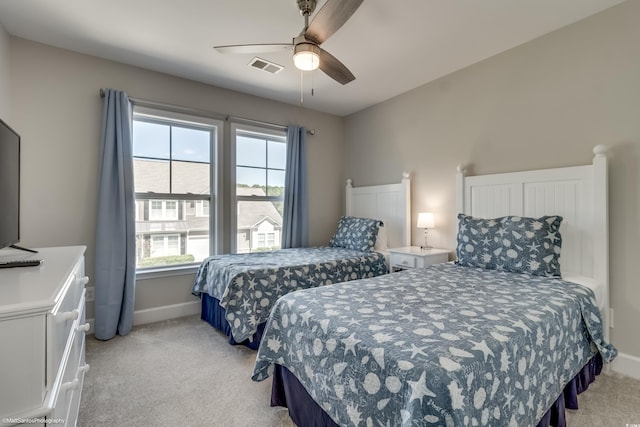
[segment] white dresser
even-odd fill
[[[42,265],[36,267],[0,268],[0,426],[19,424],[75,426],[77,418],[84,375],[89,367],[85,363],[85,334],[89,327],[85,322],[85,286],[89,279],[84,274],[84,246],[37,249],[40,253],[26,256],[44,260]]]

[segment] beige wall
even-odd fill
[[[357,186],[392,182],[403,171],[413,172],[412,195],[413,243],[422,242],[422,231],[415,228],[418,211],[435,211],[437,229],[429,233],[432,245],[453,249],[455,245],[455,173],[457,163],[472,164],[472,173],[478,174],[590,164],[593,146],[604,143],[612,147],[610,166],[610,213],[611,305],[615,310],[615,327],[611,339],[621,352],[640,357],[640,333],[637,327],[640,317],[640,264],[637,260],[640,237],[640,42],[640,1],[626,3],[428,84],[346,118],[345,128],[347,141],[346,170]]]
[[[435,210],[438,228],[429,234],[432,244],[453,249],[455,240],[454,175],[457,163],[472,164],[474,174],[585,164],[591,161],[591,147],[604,142],[612,147],[611,172],[611,304],[616,314],[613,342],[623,352],[640,357],[640,337],[636,325],[640,315],[640,264],[635,260],[640,233],[640,49],[640,1],[627,3],[351,116],[346,120],[166,75],[10,37],[0,29],[0,115],[11,114],[11,122],[23,138],[23,244],[28,247],[87,244],[87,272],[93,275],[99,137],[102,105],[97,93],[100,86],[126,90],[131,96],[281,124],[298,123],[317,130],[309,140],[311,212],[311,244],[322,244],[330,237],[343,207],[343,183],[348,174],[357,186],[398,181],[402,171],[412,171],[413,223],[419,210]],[[138,281],[136,310],[190,301],[191,275],[172,278]],[[343,156],[343,141],[347,141],[344,166],[335,161]],[[421,231],[413,228],[413,241],[420,243]]]
[[[133,97],[285,125],[295,123],[317,130],[315,136],[309,137],[309,191],[313,196],[310,201],[310,244],[317,245],[326,243],[331,236],[340,215],[343,189],[342,164],[333,160],[343,157],[343,120],[338,117],[235,92],[48,46],[17,38],[11,38],[11,52],[10,56],[13,124],[22,137],[22,245],[31,247],[87,244],[87,272],[92,277],[94,268],[96,212],[102,101],[98,94],[99,89],[109,87],[123,90]],[[190,293],[193,275],[162,279],[137,281],[136,310],[194,301]]]
[[[0,23],[0,118],[11,125],[10,110],[11,93],[10,78],[10,57],[9,59],[10,40],[9,36],[4,29],[4,28]]]

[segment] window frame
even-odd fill
[[[163,202],[163,216],[166,209],[166,201],[176,200],[178,206],[183,201],[209,201],[209,255],[214,255],[220,252],[223,247],[224,236],[222,202],[222,179],[224,170],[223,153],[224,122],[221,120],[196,114],[186,114],[167,108],[134,104],[133,113],[133,120],[163,123],[170,122],[179,126],[197,129],[207,129],[211,130],[209,169],[209,195],[203,195],[188,193],[135,193],[135,200],[159,200]],[[167,266],[143,267],[136,269],[136,278],[140,280],[186,274],[196,271],[200,261],[196,261],[192,263],[176,264]],[[180,208],[178,207],[178,217],[176,221],[180,220]]]
[[[231,123],[230,130],[230,162],[229,166],[230,184],[230,199],[231,201],[229,210],[230,214],[230,247],[232,253],[237,253],[237,231],[238,201],[259,202],[257,201],[284,202],[284,193],[280,196],[238,196],[236,193],[237,180],[236,179],[236,170],[237,166],[236,157],[236,151],[237,147],[236,142],[237,135],[240,133],[259,135],[263,135],[282,141],[285,145],[285,151],[286,153],[287,135],[286,129],[278,127],[272,127],[265,125],[251,125],[240,123]],[[280,170],[280,169],[264,167],[265,170]],[[285,177],[286,175],[286,158],[285,160]]]

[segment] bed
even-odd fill
[[[577,408],[577,395],[588,387],[603,366],[618,354],[608,342],[607,170],[605,148],[598,146],[592,165],[574,167],[471,177],[464,177],[464,168],[459,166],[457,178],[459,221],[455,262],[293,293],[281,298],[273,309],[259,349],[252,378],[257,382],[273,375],[272,405],[286,406],[298,426],[493,425],[564,425],[564,407]],[[501,246],[499,251],[490,245],[491,252],[480,250],[489,241]],[[524,253],[527,258],[517,256],[508,250]]]
[[[198,269],[192,290],[193,294],[201,298],[201,318],[228,336],[230,344],[242,344],[254,349],[258,348],[264,326],[273,305],[279,297],[292,291],[381,275],[388,272],[388,253],[386,248],[407,245],[410,238],[410,178],[408,173],[403,173],[402,182],[393,184],[359,187],[354,187],[351,180],[346,181],[346,215],[340,219],[336,232],[329,245],[321,247],[284,249],[276,251],[212,256],[204,260]],[[371,247],[372,222],[361,218],[373,218],[383,225],[378,229],[375,248]]]

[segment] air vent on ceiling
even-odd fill
[[[276,74],[281,71],[284,67],[282,66],[258,57],[254,57],[248,65],[254,68],[267,72],[271,74]]]

